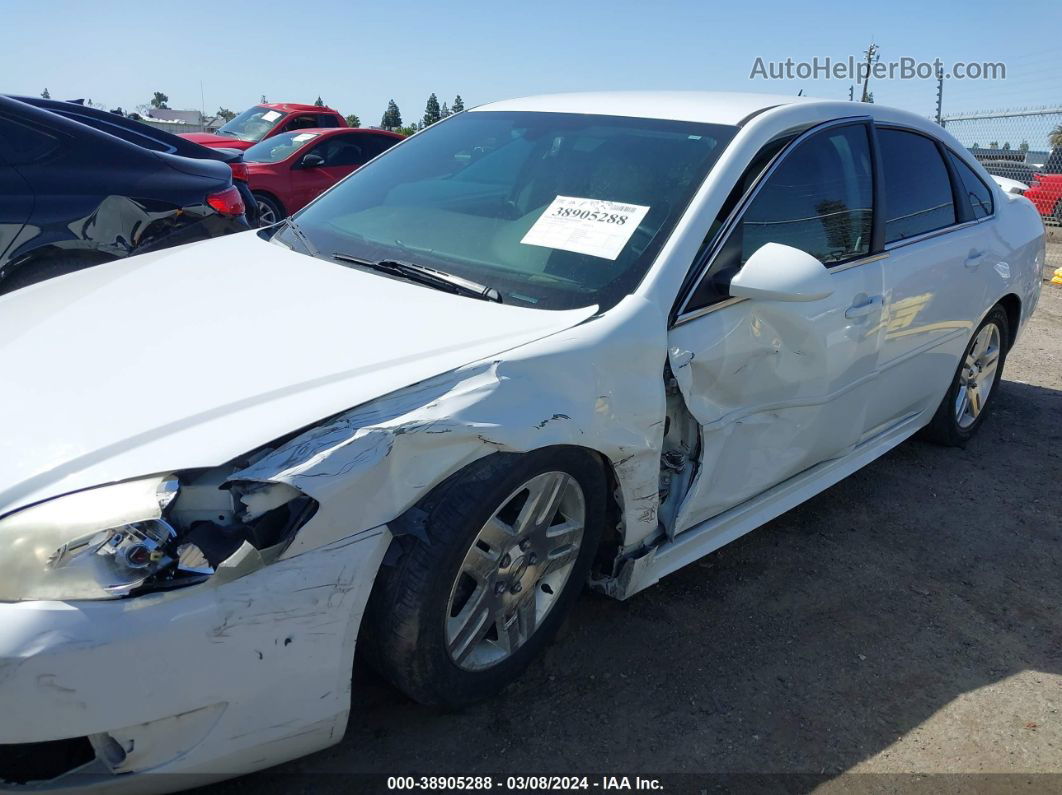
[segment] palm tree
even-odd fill
[[[1062,147],[1062,124],[1059,124],[1053,129],[1049,135],[1049,141],[1053,149],[1056,148]]]

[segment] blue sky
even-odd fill
[[[356,112],[365,124],[377,124],[389,98],[396,99],[407,122],[420,117],[430,91],[449,103],[460,92],[468,106],[512,96],[570,90],[671,88],[753,91],[847,98],[849,83],[835,80],[750,81],[753,61],[858,56],[871,39],[880,44],[882,60],[1003,61],[1009,69],[1006,81],[948,81],[945,90],[945,113],[1007,106],[1062,105],[1062,4],[1057,0],[1028,0],[1022,4],[973,0],[960,5],[930,0],[897,0],[878,4],[789,0],[718,3],[690,0],[537,0],[530,2],[307,0],[228,0],[224,2],[129,0],[7,0],[0,29],[0,92],[39,94],[47,86],[54,98],[84,97],[130,110],[160,89],[169,95],[171,108],[199,108],[202,102],[209,113],[221,105],[239,112],[265,94],[270,100],[311,102],[319,95],[343,113]],[[935,81],[880,81],[872,85],[876,100],[930,116],[935,103]]]

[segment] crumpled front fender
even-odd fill
[[[624,548],[642,542],[657,530],[659,463],[665,406],[662,374],[666,355],[666,320],[655,306],[633,295],[609,312],[568,330],[397,391],[329,419],[299,435],[231,475],[230,481],[284,482],[317,499],[321,506],[314,522],[298,534],[283,556],[289,557],[357,531],[387,523],[403,513],[440,482],[473,461],[497,451],[525,452],[553,445],[576,445],[598,452],[610,462],[618,484]]]

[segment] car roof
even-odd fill
[[[325,128],[301,128],[294,130],[289,130],[280,134],[286,134],[291,133],[298,134],[302,134],[306,133],[318,135],[364,133],[380,134],[393,137],[402,138],[401,134],[390,131],[370,128],[330,127]],[[275,136],[271,136],[263,139],[263,142],[271,140]]]
[[[136,120],[86,105],[73,102],[12,95],[10,98],[31,106],[58,114],[64,118],[92,128],[153,151],[160,151],[200,159],[226,160],[231,158],[226,154],[180,137],[168,131],[155,128]]]
[[[500,101],[476,107],[472,111],[521,111],[573,113],[659,119],[735,125],[764,110],[782,105],[816,101],[806,97],[752,93],[693,91],[609,91],[605,92],[584,92],[531,96]]]
[[[257,103],[256,107],[263,107],[280,110],[285,112],[306,111],[326,112],[339,113],[332,108],[325,106],[318,106],[310,104],[292,103]]]

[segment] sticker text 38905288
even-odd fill
[[[524,244],[553,248],[613,260],[617,258],[649,210],[648,206],[585,198],[557,196],[532,226],[520,242]]]

